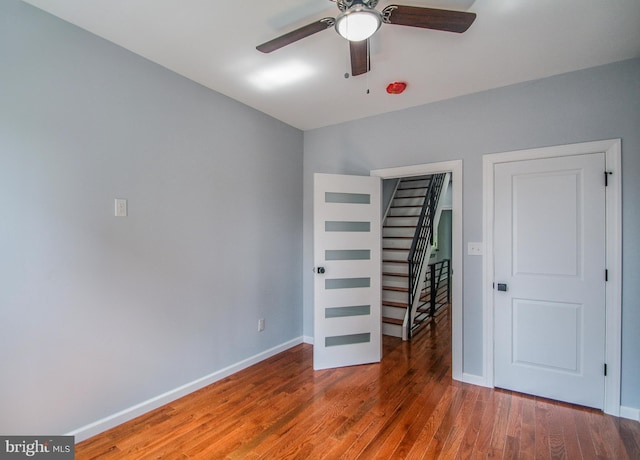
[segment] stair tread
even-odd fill
[[[382,290],[392,291],[401,292],[408,292],[408,288],[406,287],[387,286],[382,286]]]
[[[382,320],[382,322],[391,324],[402,325],[404,321],[401,319],[391,318],[387,317],[383,317]]]
[[[393,272],[383,272],[382,275],[398,277],[401,277],[408,278],[409,275],[405,273]]]
[[[408,265],[408,260],[404,260],[388,259],[383,259],[383,264],[384,262],[391,263],[407,263]]]
[[[413,239],[413,236],[384,236],[383,239]]]
[[[424,189],[428,189],[428,186],[416,186],[412,187],[406,187],[398,188],[397,191],[414,190]]]
[[[401,302],[393,301],[383,300],[381,305],[394,307],[399,308],[407,308],[407,303],[405,302]]]

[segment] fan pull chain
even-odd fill
[[[351,74],[350,61],[350,42],[346,40],[347,48],[347,52],[345,55],[345,67],[346,71],[344,75],[345,80],[346,79],[350,78]]]
[[[366,42],[367,48],[366,53],[367,51],[367,63],[366,84],[366,95],[370,94],[370,87],[369,83],[370,83],[369,77],[370,73],[370,39],[367,39]]]

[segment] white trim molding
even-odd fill
[[[462,381],[465,383],[486,387],[487,386],[485,377],[484,376],[478,375],[473,374],[463,373],[463,376]]]
[[[452,376],[455,380],[464,381],[463,370],[463,256],[463,202],[462,195],[463,173],[463,164],[462,159],[442,162],[374,170],[370,171],[370,175],[386,179],[451,172],[452,186],[452,285]]]
[[[640,409],[631,407],[621,406],[620,408],[620,412],[619,416],[623,418],[631,419],[632,420],[639,421],[640,423]]]
[[[65,434],[69,436],[75,436],[75,443],[80,442],[141,415],[171,402],[242,370],[289,349],[304,342],[301,336],[276,346],[236,363],[174,389],[113,414]]]
[[[621,369],[621,303],[622,281],[622,230],[621,139],[606,140],[492,154],[483,155],[483,220],[485,251],[486,256],[483,260],[483,333],[484,379],[487,387],[494,387],[494,326],[493,283],[494,263],[493,259],[494,247],[493,243],[494,199],[494,166],[499,163],[605,152],[605,168],[610,173],[606,190],[606,262],[608,273],[608,281],[606,285],[606,335],[605,352],[607,368],[607,375],[605,379],[604,412],[616,416],[621,416],[620,395]]]

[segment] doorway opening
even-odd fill
[[[463,251],[462,230],[463,226],[462,219],[463,214],[462,189],[462,160],[450,161],[384,169],[372,170],[369,175],[379,177],[383,179],[395,179],[405,177],[447,173],[451,173],[451,205],[448,211],[450,217],[451,239],[450,243],[451,259],[451,307],[452,337],[452,379],[463,381],[463,318],[462,312],[463,298]]]

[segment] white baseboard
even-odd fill
[[[620,417],[637,421],[640,421],[640,409],[631,407],[620,406],[619,417]],[[492,387],[486,383],[486,379],[482,376],[471,374],[463,373],[462,382],[485,387]]]
[[[303,336],[303,341],[304,343],[313,345],[314,343],[314,338],[309,336]]]
[[[491,386],[487,384],[487,381],[484,376],[481,376],[473,374],[463,373],[462,376],[462,382],[485,387],[491,387]]]
[[[637,421],[640,421],[640,409],[631,407],[621,406],[620,409],[620,417],[629,419]]]
[[[304,342],[302,337],[298,337],[248,358],[174,389],[99,420],[65,434],[75,436],[75,443],[80,442],[93,436],[130,420],[173,401],[242,370],[268,358]]]

